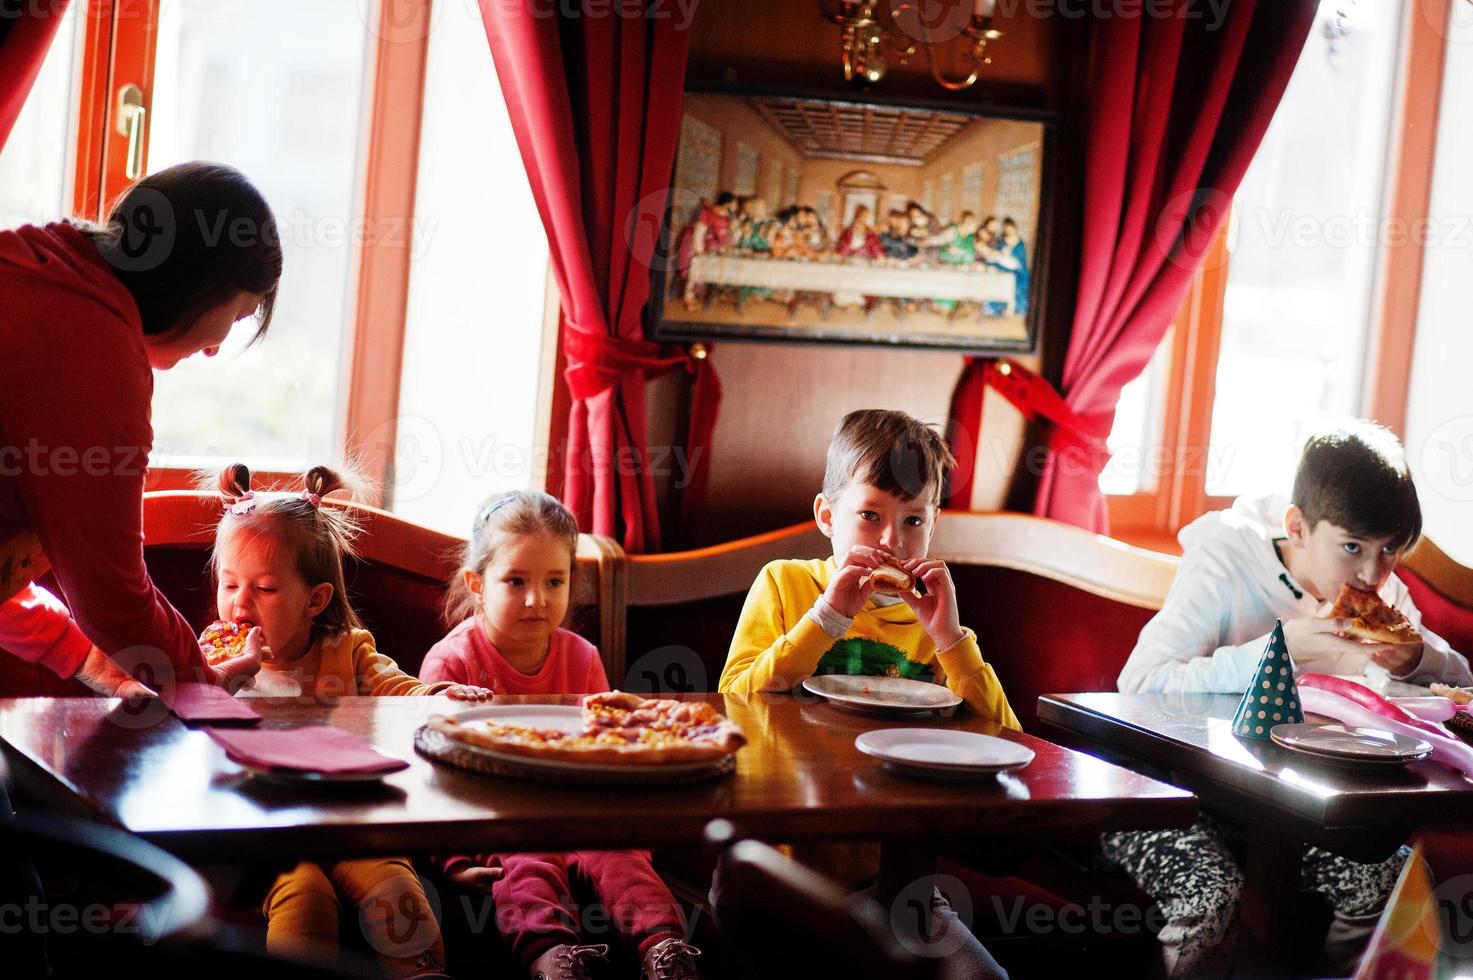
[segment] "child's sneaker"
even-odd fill
[[[651,947],[644,955],[642,980],[701,980],[694,958],[700,955],[699,949],[676,938],[668,938]]]
[[[560,944],[549,949],[534,962],[531,969],[533,980],[591,980],[591,969],[594,961],[606,958],[609,949],[607,945],[578,945]]]

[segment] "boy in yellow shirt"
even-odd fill
[[[865,410],[849,413],[838,426],[829,446],[823,488],[813,502],[816,525],[833,543],[834,558],[818,560],[778,560],[765,566],[747,596],[718,688],[723,693],[738,694],[791,689],[809,675],[833,673],[904,677],[943,683],[980,715],[1012,729],[1021,728],[993,671],[983,659],[974,632],[959,625],[955,588],[945,563],[927,557],[938,514],[945,476],[956,464],[938,432],[918,420],[897,411]],[[924,587],[924,594],[902,593],[899,597],[876,593],[870,573],[893,557]]]
[[[903,412],[863,409],[846,415],[829,444],[823,488],[813,503],[817,527],[833,541],[833,558],[817,560],[778,560],[766,565],[748,593],[719,685],[720,693],[737,695],[789,690],[813,674],[836,673],[902,677],[943,683],[983,717],[1015,730],[1021,728],[990,665],[983,661],[974,632],[959,625],[955,588],[945,563],[928,557],[946,475],[957,464],[938,432]],[[933,942],[952,950],[949,974],[989,980],[1006,980],[1007,973],[961,921],[939,889],[932,896]],[[837,852],[819,845],[808,849],[808,857],[842,880],[866,862],[853,844],[841,844]],[[924,588],[924,593],[877,594],[871,574],[892,558]]]

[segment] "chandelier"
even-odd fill
[[[923,45],[933,78],[943,88],[953,91],[968,89],[977,81],[983,68],[991,63],[987,45],[1003,37],[1003,32],[992,25],[996,0],[853,0],[841,0],[839,13],[825,15],[840,26],[842,63],[846,81],[877,83],[885,77],[892,62],[905,66]],[[948,78],[943,74],[938,49],[946,47],[965,48],[966,65],[972,70],[963,78]],[[880,7],[888,8],[888,19]],[[966,40],[960,44],[954,43],[959,37]]]

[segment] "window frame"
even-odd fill
[[[373,489],[367,502],[383,507],[391,503],[384,490],[391,484],[409,283],[420,130],[432,0],[375,0],[366,68],[355,193],[365,228],[384,230],[384,235],[352,236],[350,307],[346,313],[334,439],[362,471]],[[87,220],[102,221],[108,204],[130,183],[125,175],[127,141],[114,127],[114,106],[122,84],[137,83],[150,110],[161,0],[77,0],[86,6],[77,66],[78,94],[72,141],[72,213]],[[160,466],[150,472],[150,489],[178,489],[191,485],[192,470]],[[144,118],[144,152],[146,161],[152,112]],[[290,475],[262,472],[262,479]]]
[[[1224,224],[1196,275],[1164,341],[1172,344],[1168,376],[1161,392],[1165,402],[1156,444],[1166,462],[1154,486],[1128,495],[1105,495],[1112,536],[1161,551],[1180,552],[1175,533],[1203,513],[1230,506],[1233,499],[1206,493],[1207,461],[1211,446],[1211,421],[1229,271],[1232,219]],[[1455,0],[1424,0],[1404,6],[1396,90],[1393,94],[1383,198],[1384,221],[1412,225],[1418,215],[1425,215],[1430,202],[1448,23]],[[1382,242],[1376,254],[1366,361],[1380,367],[1365,374],[1360,410],[1403,436],[1425,247],[1409,234],[1396,243]]]

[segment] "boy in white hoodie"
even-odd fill
[[[1399,681],[1473,683],[1467,661],[1421,624],[1419,614],[1393,569],[1421,532],[1421,511],[1402,448],[1393,433],[1373,423],[1359,421],[1309,439],[1301,457],[1290,502],[1279,498],[1238,499],[1230,510],[1206,514],[1179,533],[1184,558],[1161,611],[1145,626],[1116,684],[1122,693],[1177,692],[1242,693],[1259,662],[1276,619],[1283,622],[1286,644],[1298,670],[1332,674],[1389,673]],[[1216,977],[1227,972],[1235,948],[1242,875],[1233,853],[1237,833],[1209,814],[1188,830],[1104,835],[1105,855],[1126,870],[1161,907],[1169,922],[1160,934],[1168,972],[1173,977]],[[1300,890],[1321,893],[1336,909],[1326,953],[1336,959],[1357,956],[1399,873],[1405,850],[1378,864],[1360,864],[1311,846],[1304,855]],[[1415,644],[1363,644],[1340,635],[1347,623],[1315,615],[1347,584],[1376,593],[1408,617],[1425,639]]]

